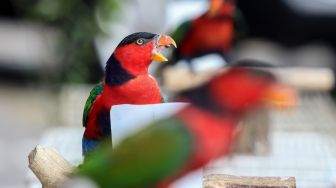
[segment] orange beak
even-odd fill
[[[266,93],[265,100],[266,104],[267,103],[274,107],[278,108],[279,109],[288,109],[292,108],[297,105],[297,92],[292,88],[291,87],[280,84],[276,84],[272,86],[271,87]]]
[[[168,48],[172,46],[177,47],[176,43],[170,36],[166,35],[159,35],[156,42],[156,48],[154,49],[152,59],[153,61],[162,62],[168,61],[168,59],[160,53],[160,50],[165,47],[166,48]]]
[[[223,2],[223,0],[211,0],[210,3],[209,7],[208,14],[211,16],[215,15],[217,11],[218,11],[221,6]]]

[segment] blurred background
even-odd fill
[[[182,22],[197,17],[207,10],[208,4],[207,0],[30,0],[1,0],[0,6],[0,187],[29,187],[27,178],[28,166],[27,154],[46,137],[47,132],[56,128],[59,135],[67,135],[71,139],[71,130],[81,130],[81,117],[85,101],[93,84],[102,79],[105,63],[117,44],[128,34],[139,31],[148,31],[154,33],[170,33]],[[278,113],[268,112],[260,119],[268,124],[259,131],[248,129],[238,150],[238,154],[229,159],[223,159],[209,166],[204,172],[209,173],[225,173],[237,175],[297,176],[298,187],[336,187],[336,151],[335,147],[336,121],[336,114],[333,96],[336,96],[334,81],[336,58],[336,0],[261,0],[257,1],[245,0],[236,0],[236,8],[240,10],[245,26],[244,37],[236,41],[232,49],[232,61],[243,59],[253,59],[280,66],[293,67],[296,71],[290,73],[290,79],[297,84],[300,94],[299,106],[295,111]],[[175,88],[173,84],[162,87],[168,95]],[[183,65],[175,68],[183,70]]]

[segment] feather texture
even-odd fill
[[[85,104],[84,109],[82,122],[84,127],[86,127],[86,126],[88,115],[93,105],[93,104],[98,96],[101,95],[103,88],[103,83],[101,82],[97,84],[96,84],[93,89],[92,89],[88,98]]]

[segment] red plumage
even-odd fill
[[[211,161],[229,153],[236,134],[236,126],[242,116],[260,105],[271,103],[279,97],[290,102],[293,93],[289,92],[285,87],[277,82],[274,76],[266,71],[242,68],[233,68],[224,73],[220,73],[208,82],[195,88],[181,92],[178,96],[191,104],[187,106],[172,116],[151,124],[147,127],[128,137],[112,150],[110,146],[98,150],[88,162],[83,164],[82,170],[81,174],[91,178],[102,187],[151,187],[166,188],[170,186],[172,182],[184,176],[191,171],[201,168]]]
[[[97,126],[97,120],[100,112],[106,110],[110,111],[110,110],[113,105],[126,104],[150,104],[161,103],[162,98],[161,96],[159,87],[155,79],[148,75],[140,75],[128,82],[122,85],[113,87],[104,84],[103,91],[101,95],[97,97],[95,101],[89,114],[89,117],[86,129],[84,134],[86,138],[91,139],[100,140],[102,135],[96,133],[100,132],[100,127]]]
[[[215,52],[225,54],[231,49],[233,41],[234,33],[234,24],[233,13],[235,9],[234,5],[230,3],[223,3],[221,7],[217,11],[214,15],[209,15],[209,13],[204,14],[192,21],[190,27],[186,33],[184,34],[184,38],[179,42],[179,47],[176,51],[177,55],[183,58],[189,58],[207,53]]]
[[[155,79],[148,74],[149,65],[154,61],[164,61],[167,59],[158,52],[163,48],[172,45],[176,46],[175,42],[171,37],[164,35],[159,35],[148,33],[135,33],[124,38],[106,63],[105,74],[105,78],[103,82],[99,84],[92,90],[85,106],[83,117],[83,124],[86,128],[84,133],[82,147],[83,145],[83,154],[84,153],[95,148],[98,143],[103,139],[111,136],[110,123],[110,110],[114,105],[127,104],[149,104],[160,103],[162,102],[162,98],[159,87]]]

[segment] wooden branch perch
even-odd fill
[[[241,176],[237,176],[218,174],[210,174],[212,175],[205,176],[203,182],[203,188],[244,188],[248,187],[259,188],[264,188],[268,187],[277,188],[295,188],[296,186],[296,181],[294,177],[255,177]]]
[[[40,146],[36,146],[34,150],[30,153],[28,157],[29,161],[29,167],[38,178],[42,184],[43,188],[55,188],[60,186],[64,181],[69,179],[69,175],[73,172],[73,166],[66,160],[62,156],[57,153],[55,149],[51,148],[44,148]]]

